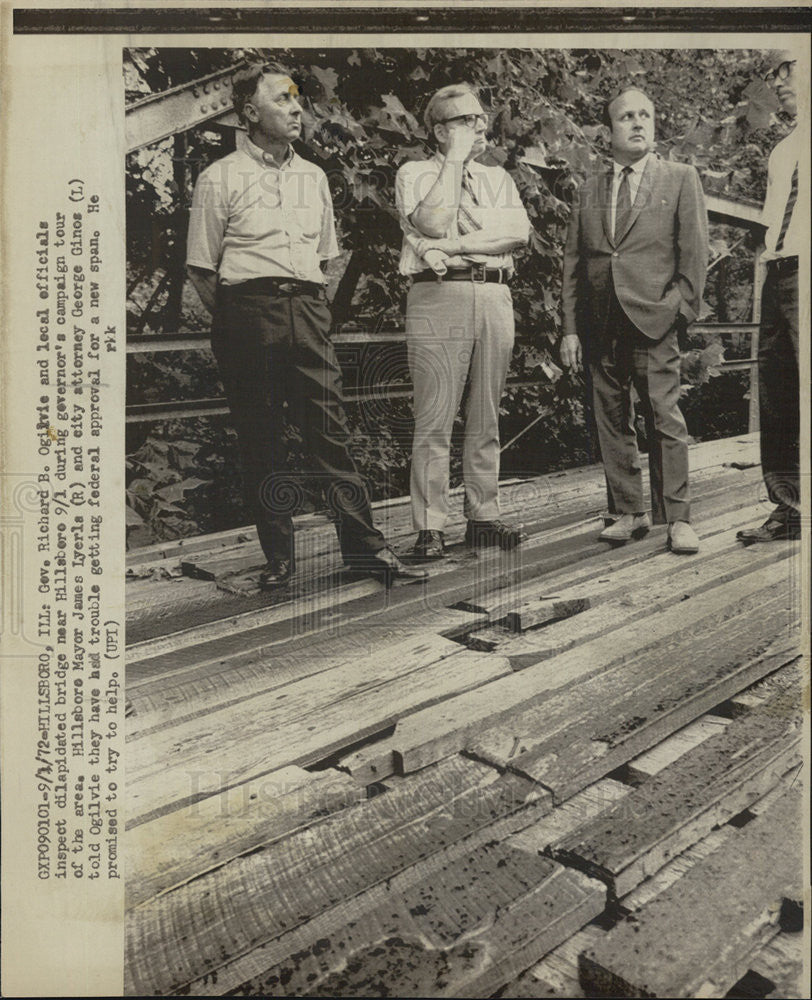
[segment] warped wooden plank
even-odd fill
[[[801,689],[791,689],[775,699],[774,709],[784,715],[751,714],[733,722],[725,730],[684,755],[660,773],[646,781],[619,805],[605,812],[552,845],[551,856],[606,882],[616,897],[623,896],[717,826],[735,816],[773,788],[801,759]]]
[[[722,996],[748,969],[748,960],[755,948],[775,936],[777,916],[782,899],[795,899],[802,890],[802,851],[799,834],[802,821],[802,803],[799,789],[783,795],[769,810],[729,837],[724,850],[714,852],[636,914],[634,922],[624,921],[613,928],[599,944],[583,953],[580,960],[580,981],[587,995],[639,997],[654,996]]]
[[[515,965],[543,954],[604,909],[605,887],[542,857],[491,842],[452,862],[448,867],[417,882],[405,894],[336,928],[329,939],[316,940],[257,980],[240,986],[252,995],[279,994],[302,996],[488,996],[511,977]]]
[[[376,656],[382,660],[401,659],[408,644],[423,643],[429,636],[438,634],[444,639],[451,630],[465,631],[483,619],[470,613],[442,609],[436,613],[430,610],[417,614],[408,625],[394,626],[385,629],[373,627],[342,630],[338,635],[316,638],[308,645],[306,657],[300,650],[289,651],[283,646],[261,647],[257,650],[246,650],[229,658],[209,661],[164,674],[142,678],[140,682],[128,683],[128,692],[136,715],[128,726],[128,735],[190,719],[220,707],[231,705],[250,697],[360,659]]]
[[[512,582],[511,587],[493,593],[481,608],[492,617],[509,604],[519,606],[519,615],[525,606],[534,617],[524,621],[479,624],[464,638],[470,648],[505,651],[514,669],[520,669],[567,650],[585,637],[580,633],[574,633],[567,623],[554,620],[563,616],[554,605],[548,608],[548,602],[560,602],[566,610],[566,602],[588,602],[592,609],[600,608],[614,597],[627,607],[626,619],[647,614],[647,595],[634,610],[630,589],[640,587],[641,576],[652,582],[665,578],[690,582],[690,594],[709,584],[693,578],[702,565],[716,559],[720,553],[742,549],[733,536],[736,528],[750,523],[760,515],[760,507],[752,507],[730,511],[702,522],[697,526],[702,542],[700,553],[689,560],[679,560],[679,564],[661,550],[662,538],[655,537],[657,528],[647,540],[619,549],[603,549],[608,560],[600,564],[595,556],[573,569],[568,568],[536,580]],[[588,638],[611,627],[612,617],[607,611],[605,621],[601,613],[592,614],[582,622]],[[533,629],[544,624],[544,631],[529,633],[515,638],[507,626],[525,624]],[[671,602],[682,598],[674,587],[665,599]],[[756,558],[770,562],[777,556],[762,552]],[[541,603],[541,614],[534,614],[535,602]],[[568,610],[586,611],[591,609],[572,607]],[[646,564],[644,573],[640,566],[644,559]]]
[[[412,706],[431,705],[459,691],[482,685],[510,672],[506,659],[461,651],[457,644],[435,637],[416,646],[412,661],[381,663],[374,657],[294,683],[135,740],[128,747],[128,803],[130,825],[291,764],[310,765],[376,732],[383,731]],[[450,647],[443,656],[441,642]]]
[[[761,603],[761,591],[770,586],[779,587],[787,571],[779,563],[759,573],[750,574],[704,595],[698,607],[693,601],[682,602],[659,613],[655,618],[636,621],[616,631],[611,645],[600,636],[558,656],[552,666],[543,663],[400,720],[390,741],[399,770],[405,774],[467,745],[499,766],[513,765],[513,759],[527,741],[537,740],[545,733],[544,722],[547,704],[559,704],[560,699],[551,698],[550,692],[578,682],[581,690],[586,678],[630,658],[646,655],[649,664],[654,651],[694,633],[700,625],[715,634],[726,621],[740,619],[739,606],[749,598],[756,607]],[[531,717],[529,732],[516,727],[516,710],[521,707],[523,714],[541,701],[545,703],[539,707],[541,724]],[[482,741],[483,727],[497,727],[504,719],[508,726],[489,732],[487,746]]]
[[[328,815],[361,800],[363,792],[351,778],[333,770],[311,773],[296,767],[287,767],[254,781],[235,787],[128,831],[126,835],[128,866],[125,903],[131,908],[181,883],[226,863],[243,852],[256,849],[298,829],[318,822]]]
[[[441,867],[471,848],[471,836],[490,840],[499,818],[516,816],[519,823],[531,821],[550,809],[550,798],[516,775],[501,775],[493,769],[456,756],[413,777],[411,781],[247,855],[136,908],[128,917],[126,992],[141,995],[187,989],[191,994],[228,992],[306,946],[312,932],[323,938],[361,904],[356,898],[366,891],[364,906],[374,906]]]
[[[737,544],[727,522],[723,533],[702,542],[707,551],[689,559],[677,560],[667,554],[653,560],[644,573],[634,564],[610,575],[605,585],[605,593],[593,592],[589,582],[577,588],[593,605],[573,620],[553,622],[537,633],[524,634],[520,642],[513,644],[503,641],[497,646],[499,653],[509,656],[514,669],[522,669],[561,653],[591,639],[603,636],[630,622],[650,615],[736,579],[742,574],[751,573],[787,558],[787,553],[763,547],[756,553]],[[565,600],[570,594],[562,588],[561,600]]]
[[[783,638],[770,642],[763,637],[774,621],[766,617],[756,618],[757,608],[750,608],[750,619],[732,625],[742,630],[734,642],[711,634],[684,648],[673,668],[663,669],[653,679],[641,662],[624,677],[607,677],[607,683],[588,686],[594,697],[604,699],[605,715],[585,718],[582,730],[572,725],[558,730],[548,743],[515,758],[509,767],[538,781],[552,791],[556,801],[563,801],[589,783],[614,770],[629,759],[721,701],[734,689],[788,661],[797,651],[797,642]],[[782,610],[777,601],[771,608],[776,617]],[[708,668],[708,674],[696,668],[697,662]]]
[[[598,580],[591,576],[583,580],[583,569],[555,574],[553,580],[546,576],[510,593],[498,592],[476,609],[488,613],[491,623],[502,621],[513,631],[524,631],[542,624],[583,612],[617,595],[624,595],[629,588],[640,587],[639,558],[624,565],[613,565],[611,572]],[[702,542],[700,552],[680,568],[691,572],[723,552],[741,550],[741,545],[735,541],[735,530],[740,525],[749,523],[759,515],[761,505],[751,505],[698,523],[696,528]],[[648,567],[646,581],[675,574],[681,569],[671,560],[654,559]],[[636,545],[627,547],[630,554],[637,553],[640,549]]]

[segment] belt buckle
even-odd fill
[[[281,282],[277,284],[277,290],[284,294],[291,294],[296,290],[292,283],[288,282]]]
[[[486,264],[479,262],[472,263],[471,274],[471,280],[475,283],[486,283]]]

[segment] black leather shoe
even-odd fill
[[[466,528],[465,541],[467,545],[473,547],[498,546],[504,550],[510,550],[522,543],[527,537],[519,528],[509,525],[499,520],[491,521],[481,521],[469,520]]]
[[[259,589],[266,591],[276,589],[288,583],[294,571],[294,561],[289,558],[276,558],[269,561],[259,574]]]
[[[800,524],[794,521],[787,522],[774,520],[770,518],[763,524],[753,529],[743,529],[737,532],[736,538],[746,544],[781,540],[798,540],[801,536]]]
[[[421,561],[429,561],[441,559],[445,557],[445,551],[444,536],[443,532],[435,530],[420,530],[412,553],[414,558]]]
[[[407,566],[398,557],[391,548],[387,546],[379,551],[365,555],[346,559],[347,564],[354,570],[372,575],[382,575],[389,586],[394,579],[415,580],[422,580],[428,578],[428,571],[422,568]]]

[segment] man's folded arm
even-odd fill
[[[426,170],[422,163],[404,164],[399,170],[396,177],[396,204],[401,219],[407,221],[420,235],[433,239],[445,236],[455,220],[459,206],[462,165],[446,160],[437,174]]]

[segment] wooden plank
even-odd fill
[[[618,719],[618,725],[607,730],[606,719],[590,719],[584,729],[558,733],[554,742],[559,746],[568,746],[567,753],[557,756],[554,747],[540,748],[517,758],[510,768],[532,778],[551,790],[556,801],[563,801],[586,785],[617,768],[631,757],[654,744],[690,719],[702,714],[729,694],[730,690],[784,662],[795,653],[796,644],[785,639],[769,644],[753,629],[749,635],[738,637],[735,646],[741,652],[734,663],[728,657],[731,644],[718,640],[714,647],[710,646],[710,637],[686,650],[684,660],[680,655],[683,677],[670,673],[659,686],[642,670],[627,679],[637,683],[640,696],[637,706],[627,695],[611,700],[611,693],[597,687],[591,689],[595,697],[605,696],[606,717]],[[685,676],[691,663],[695,663],[703,652],[713,670],[731,670],[708,677],[697,671],[692,675],[695,683],[692,687]],[[760,620],[761,630],[769,627],[769,621],[764,617]],[[590,740],[586,735],[590,728],[593,735]]]
[[[580,984],[578,967],[580,954],[593,948],[605,938],[609,928],[593,922],[554,949],[522,977],[526,985],[525,996],[578,998],[586,996]],[[729,825],[714,831],[704,840],[670,862],[623,901],[623,909],[637,911],[646,903],[677,882],[687,871],[724,845],[728,838],[735,834],[735,829]],[[532,978],[533,984],[526,982]]]
[[[724,525],[724,531],[703,542],[703,550],[698,556],[677,561],[667,555],[653,560],[644,573],[633,563],[607,577],[602,586],[587,582],[568,590],[561,587],[561,599],[565,600],[577,591],[593,605],[576,619],[552,623],[539,632],[525,635],[522,642],[511,645],[505,642],[499,644],[499,652],[510,657],[514,669],[523,669],[599,636],[603,636],[632,621],[643,618],[738,578],[742,574],[751,573],[785,559],[788,553],[763,547],[756,553],[737,544],[728,517],[717,520]]]
[[[598,943],[605,935],[606,931],[593,923],[586,926],[542,958],[540,962],[527,970],[517,983],[517,989],[505,993],[508,997],[571,998],[585,997],[578,978],[578,961],[580,953]]]
[[[461,567],[436,567],[428,584],[418,587],[403,585],[388,591],[384,588],[349,601],[338,595],[335,603],[342,604],[343,623],[348,624],[370,614],[421,603],[425,594],[435,603],[441,599],[446,606],[461,600],[476,602],[493,589],[500,575],[506,583],[515,578],[548,573],[596,555],[606,555],[606,544],[597,540],[597,524],[590,520],[576,530],[571,527],[551,532],[545,529],[558,516],[545,510],[544,517],[527,543],[510,553],[483,552],[469,560]],[[695,477],[695,506],[699,512],[709,514],[739,508],[750,484],[758,480],[757,474],[715,469],[708,470],[706,483],[697,482],[702,476]],[[222,626],[210,623],[219,616],[215,609],[207,608],[197,616],[187,609],[181,617],[172,617],[170,608],[161,626],[161,634],[186,628],[187,641],[195,643],[222,634]],[[275,600],[269,595],[224,596],[220,616],[265,608]],[[334,627],[336,606],[329,613],[285,618],[286,630],[306,628],[312,632]],[[147,641],[147,624],[129,636],[132,643],[137,637],[141,646],[136,655],[140,658],[158,653],[159,640]],[[663,528],[653,531],[648,546],[661,546],[665,540]],[[574,518],[583,517],[583,502],[579,497],[574,503]],[[174,636],[170,642],[171,653],[178,656],[180,636]],[[326,577],[318,585],[323,589],[332,586],[332,578]],[[645,550],[639,543],[634,549],[640,558]],[[562,520],[572,522],[568,514]]]
[[[706,620],[696,627],[696,636],[666,644],[657,657],[645,652],[560,693],[556,692],[542,704],[522,713],[469,742],[470,752],[476,757],[523,774],[551,789],[558,803],[618,767],[718,704],[733,692],[795,657],[797,649],[796,625],[778,597],[762,605],[763,597],[751,596],[725,620]]]
[[[311,773],[296,767],[288,767],[257,780],[238,786],[128,831],[126,835],[128,866],[126,890],[127,907],[131,908],[188,880],[224,864],[240,854],[270,843],[296,830],[317,823],[329,815],[360,800],[364,792],[348,776],[332,770]]]
[[[630,921],[624,921],[613,928],[599,944],[583,953],[580,960],[580,981],[587,995],[640,997],[657,996],[722,996],[747,970],[747,962],[755,947],[774,936],[781,899],[796,898],[802,887],[802,852],[799,833],[803,821],[801,795],[797,790],[787,793],[767,812],[751,821],[728,840],[724,851],[716,851],[680,879],[678,883],[653,900]]]
[[[627,596],[631,604],[632,597],[628,589],[640,586],[639,546],[629,546],[628,551],[638,553],[637,557],[620,566],[612,566],[612,571],[600,579],[591,578],[583,579],[583,569],[559,573],[552,579],[547,576],[511,593],[498,592],[476,609],[487,613],[492,623],[503,621],[512,631],[522,631],[588,610],[615,595]],[[741,545],[734,540],[735,529],[740,525],[749,523],[760,515],[761,505],[751,505],[735,511],[725,511],[722,515],[702,521],[696,525],[702,544],[699,555],[679,567],[675,566],[673,560],[654,560],[647,569],[646,582],[682,571],[693,572],[720,553],[741,551]]]
[[[721,732],[729,725],[730,719],[714,715],[706,715],[679,730],[649,750],[632,759],[625,766],[623,778],[631,783],[638,784],[648,778],[661,772],[685,754]]]
[[[498,766],[512,766],[517,753],[539,739],[545,732],[546,704],[561,704],[550,692],[578,681],[582,688],[585,679],[629,658],[639,659],[645,654],[650,665],[649,651],[663,648],[663,643],[678,641],[681,636],[693,634],[700,625],[713,634],[727,621],[741,618],[738,609],[749,597],[756,607],[762,602],[761,591],[771,585],[778,588],[787,571],[780,563],[760,573],[743,577],[704,596],[698,608],[691,602],[683,602],[662,612],[653,620],[648,618],[618,629],[610,645],[600,636],[557,657],[552,670],[543,663],[432,708],[410,716],[398,723],[391,744],[399,770],[404,774],[467,746]],[[522,731],[515,723],[517,708],[522,707],[523,717],[542,700],[540,721],[531,716],[529,728]],[[483,727],[496,727],[503,719],[508,723],[505,728],[489,731],[487,743],[482,740]],[[641,746],[628,756],[647,748]]]
[[[417,615],[408,625],[384,629],[374,626],[343,631],[333,636],[317,637],[307,646],[307,656],[298,651],[288,652],[284,646],[276,645],[249,650],[223,660],[207,661],[166,674],[146,677],[128,684],[128,691],[136,714],[127,730],[131,735],[193,718],[217,708],[235,704],[247,698],[363,658],[375,656],[381,660],[402,659],[406,648],[439,633],[441,638],[447,638],[447,631],[464,631],[483,619],[473,614],[443,609],[439,612],[426,611]]]
[[[781,932],[750,959],[749,969],[773,983],[775,988],[768,994],[766,1000],[782,998],[782,1000],[800,1000],[809,994],[804,991],[804,956],[806,952],[803,933],[799,932],[791,933]]]
[[[529,852],[541,854],[549,851],[551,847],[583,827],[592,820],[612,811],[632,793],[632,787],[607,777],[586,788],[542,818],[511,837],[507,842],[511,845]]]
[[[480,624],[467,638],[472,649],[475,642],[490,650],[498,650],[509,656],[514,669],[521,669],[571,648],[579,641],[606,632],[618,618],[622,623],[649,613],[650,586],[657,581],[674,582],[659,599],[671,603],[713,585],[712,572],[701,579],[697,578],[702,567],[710,565],[721,554],[743,551],[733,536],[736,528],[750,523],[760,515],[760,507],[754,506],[723,513],[698,525],[703,547],[698,555],[678,563],[660,550],[661,539],[653,537],[624,549],[604,550],[608,560],[599,565],[595,559],[536,580],[515,582],[508,590],[499,590],[480,608],[492,616],[510,603],[517,606],[528,605],[531,613],[534,601],[542,602],[542,614],[525,622],[530,627],[546,626],[537,634],[532,631],[514,641],[506,620],[496,626]],[[586,631],[574,632],[567,622],[555,622],[557,608],[545,608],[546,602],[553,600],[553,596],[564,605],[568,601],[588,602],[595,612],[578,623]],[[614,615],[597,610],[615,597],[623,613]],[[758,564],[771,562],[778,556],[764,553],[762,546]],[[641,576],[645,576],[646,588],[636,603],[632,589],[640,591]],[[731,578],[739,569],[720,571],[719,582]],[[640,570],[643,559],[646,563],[645,574]],[[679,582],[688,589],[680,594]]]
[[[801,663],[797,661],[782,667],[715,708],[713,714],[706,715],[678,731],[656,746],[631,760],[624,767],[623,780],[636,784],[661,771],[680,757],[709,738],[718,734],[730,723],[731,719],[757,708],[771,715],[778,711],[784,712],[786,708],[792,709],[792,703],[787,707],[776,697],[791,689],[797,691],[798,705],[801,698],[802,678]]]
[[[506,659],[461,651],[459,645],[435,636],[414,645],[412,659],[381,663],[374,658],[331,670],[175,726],[145,735],[128,745],[128,791],[129,823],[134,824],[292,764],[309,765],[390,726],[411,707],[429,705],[511,672]]]
[[[680,853],[767,793],[801,758],[801,715],[800,690],[791,690],[776,698],[775,713],[780,713],[779,700],[785,714],[752,714],[737,720],[719,734],[690,751],[659,774],[646,781],[618,805],[595,818],[552,845],[551,856],[606,882],[615,897],[622,897]]]
[[[521,632],[551,622],[569,618],[588,610],[591,606],[591,598],[582,596],[568,598],[564,597],[544,598],[525,600],[515,609],[505,604],[496,607],[488,613],[494,622],[504,621],[505,627],[513,632]]]
[[[511,977],[516,965],[543,954],[604,909],[604,886],[541,857],[491,842],[452,862],[448,867],[417,882],[405,894],[336,928],[329,939],[318,939],[258,979],[240,985],[248,995],[341,996],[489,996]]]
[[[496,822],[506,816],[528,823],[550,809],[550,799],[523,779],[456,756],[381,795],[329,817],[323,822],[240,858],[133,910],[128,919],[126,993],[138,995],[165,994],[181,989],[191,993],[225,993],[284,960],[312,939],[327,936],[362,904],[356,897],[365,892],[364,909],[380,904],[471,848],[506,832]]]

